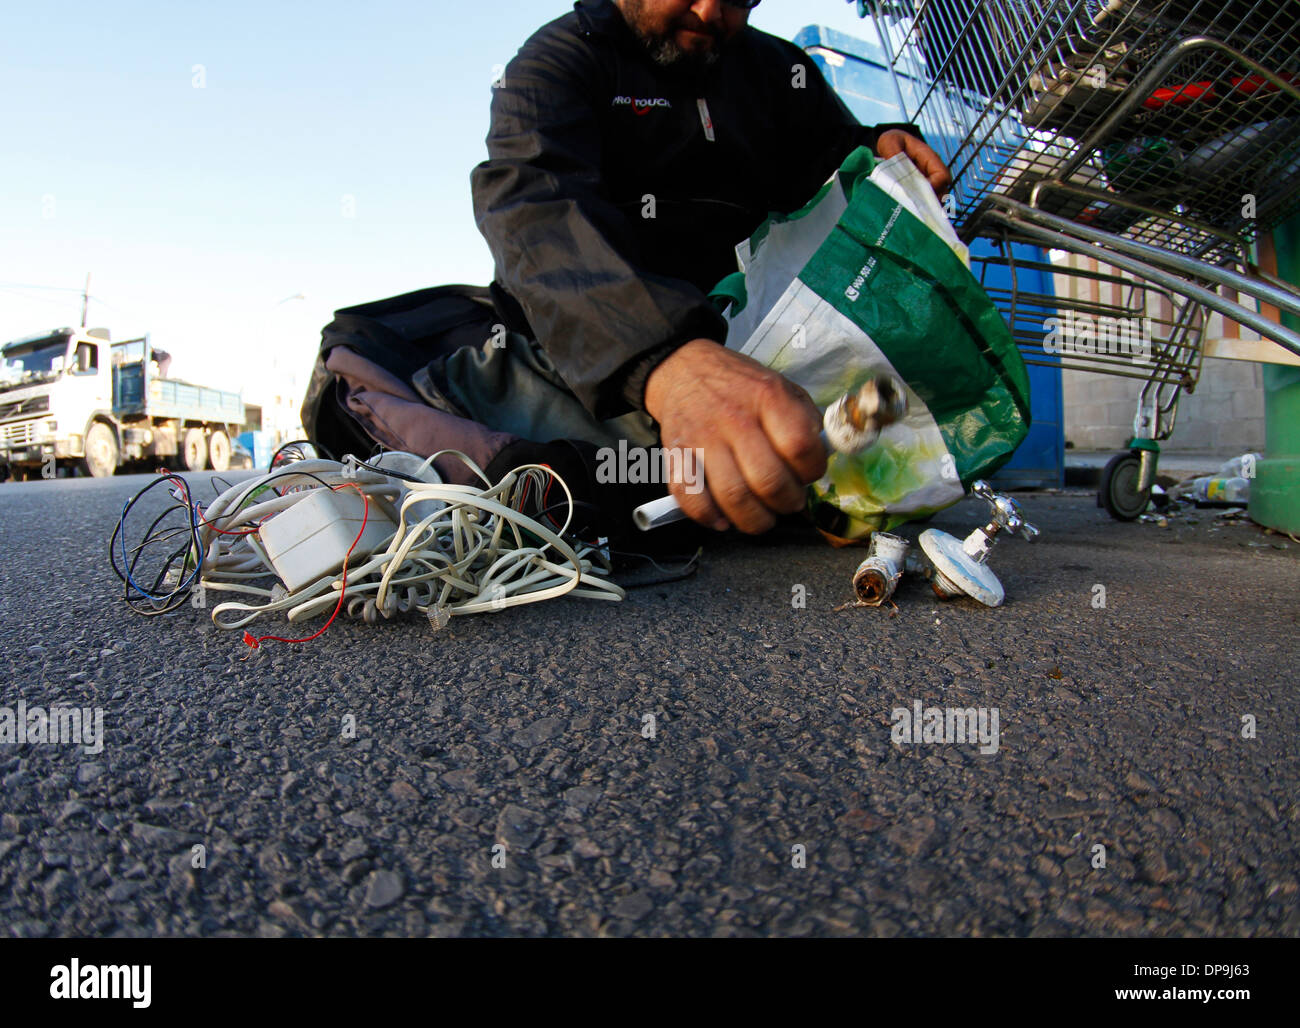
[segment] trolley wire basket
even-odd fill
[[[1300,336],[1224,292],[1300,314],[1300,289],[1262,273],[1251,261],[1252,243],[1300,209],[1300,2],[1296,0],[858,0],[859,13],[872,16],[886,54],[899,104],[950,166],[955,179],[949,209],[962,239],[989,238],[1003,243],[1001,257],[988,260],[1011,271],[1011,287],[991,290],[1027,360],[1142,379],[1134,430],[1132,465],[1122,469],[1134,494],[1108,506],[1117,517],[1135,516],[1147,503],[1160,441],[1172,432],[1179,393],[1196,387],[1208,308],[1300,355]],[[1086,255],[1117,273],[1049,266],[1051,274],[1081,277],[1062,297],[1019,290],[1016,272],[1049,269],[1012,258],[1015,241]],[[1101,325],[1130,326],[1141,323],[1141,365],[1132,361],[1131,335],[1113,348]],[[1104,283],[1112,300],[1071,300]],[[1154,297],[1162,299],[1163,318],[1150,316]],[[1115,483],[1118,473],[1103,481],[1103,498]],[[1121,285],[1129,290],[1122,301],[1112,299]]]

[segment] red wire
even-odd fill
[[[555,482],[555,475],[554,470],[549,463],[542,462],[541,466],[547,469],[551,473],[548,478],[546,487],[541,499],[539,510],[546,510],[549,505],[551,490]],[[522,512],[526,511],[527,502],[531,489],[531,478],[525,478],[517,509]],[[545,515],[552,521],[552,525],[558,528],[561,520],[554,514]]]
[[[246,630],[242,641],[253,649],[257,649],[263,641],[277,641],[294,644],[310,642],[322,635],[331,625],[341,609],[346,593],[348,563],[353,552],[360,541],[364,532],[368,518],[368,498],[355,483],[346,483],[331,488],[335,491],[345,488],[353,488],[362,497],[364,506],[361,528],[345,556],[342,569],[342,583],[338,602],[326,624],[311,636],[300,639],[292,639],[270,635],[255,638]]]
[[[553,467],[546,463],[545,467],[552,472],[548,479],[547,485],[542,499],[541,510],[549,510],[551,491],[555,484],[556,478]],[[551,520],[554,527],[558,528],[561,524],[560,520],[556,514],[552,513],[547,515]]]
[[[268,514],[251,529],[241,530],[223,530],[215,527],[213,523],[200,516],[198,520],[203,525],[211,528],[218,534],[226,535],[245,536],[257,533],[265,522],[275,515],[273,514]],[[227,515],[220,515],[223,517],[232,517],[239,512],[237,511]]]
[[[199,522],[206,527],[212,528],[215,533],[223,535],[244,536],[255,534],[260,528],[260,524],[250,529],[244,530],[224,530],[217,528],[213,523],[208,521],[202,517],[198,517]]]

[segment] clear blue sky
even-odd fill
[[[115,339],[146,332],[175,355],[174,374],[258,396],[271,384],[302,387],[322,328],[335,308],[446,282],[488,283],[493,263],[472,218],[468,173],[484,157],[491,79],[538,26],[572,8],[566,0],[517,0],[339,3],[332,0],[226,0],[216,3],[45,2],[6,5],[0,28],[0,342],[79,321],[81,281],[92,272],[90,324],[111,327]],[[864,28],[847,0],[766,0],[753,14],[751,24],[787,38],[814,21],[850,32]]]

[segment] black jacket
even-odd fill
[[[719,61],[705,69],[664,68],[654,63],[611,0],[578,0],[573,11],[540,28],[522,47],[493,91],[487,158],[471,175],[476,220],[496,260],[493,296],[509,327],[537,339],[584,406],[600,420],[643,407],[644,384],[651,370],[675,348],[698,336],[725,342],[726,324],[705,295],[721,277],[736,270],[734,247],[773,213],[803,206],[856,146],[873,146],[881,129],[859,125],[805,53],[790,42],[748,27],[727,44]]]

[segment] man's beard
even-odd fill
[[[713,65],[719,58],[723,41],[720,35],[714,35],[714,45],[707,50],[687,49],[678,44],[675,38],[676,30],[671,27],[667,33],[656,33],[648,26],[644,6],[644,0],[624,0],[619,6],[628,24],[644,45],[650,58],[657,64],[664,67],[672,67],[686,65],[701,67]],[[706,26],[704,31],[710,31]]]

